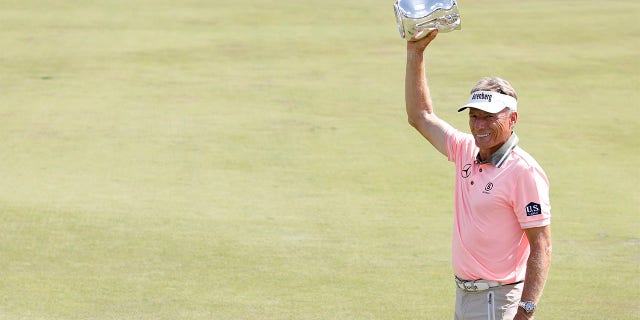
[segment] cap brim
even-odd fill
[[[499,105],[499,104],[488,102],[473,102],[475,103],[470,103],[466,105],[459,108],[457,112],[460,112],[468,108],[473,108],[481,110],[486,112],[493,113],[493,114],[498,113],[508,107]]]

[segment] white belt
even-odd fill
[[[522,281],[506,284],[498,282],[493,281],[477,280],[464,280],[459,278],[455,275],[455,281],[457,286],[461,289],[467,292],[476,292],[488,290],[488,289],[498,287],[518,284],[524,281]]]

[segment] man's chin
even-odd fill
[[[491,144],[486,141],[482,141],[482,140],[475,139],[475,145],[479,148],[487,148],[491,147]]]
[[[493,148],[495,144],[492,143],[492,141],[486,141],[475,139],[475,144],[478,148],[483,149],[489,149]]]

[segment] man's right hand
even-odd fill
[[[428,35],[420,39],[416,40],[414,40],[410,39],[407,43],[407,50],[422,54],[427,46],[434,40],[438,33],[438,29],[431,31]]]

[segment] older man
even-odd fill
[[[456,165],[455,206],[452,252],[452,263],[457,287],[454,319],[458,320],[481,319],[533,319],[537,304],[542,294],[550,265],[551,247],[549,185],[546,175],[538,163],[518,145],[518,138],[513,130],[518,118],[516,92],[507,81],[499,78],[484,78],[473,87],[467,104],[457,110],[468,110],[471,134],[462,133],[435,115],[424,70],[424,51],[439,32],[433,31],[423,39],[408,42],[405,87],[406,110],[410,124],[416,129],[441,153]]]

